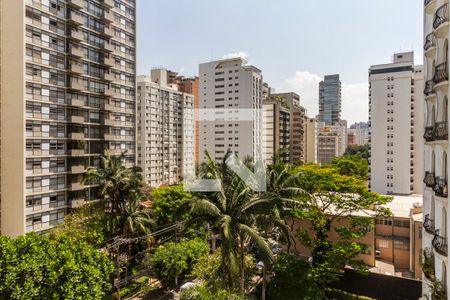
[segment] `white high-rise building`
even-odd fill
[[[241,158],[251,157],[255,160],[263,160],[262,129],[262,108],[263,90],[262,71],[255,67],[247,65],[245,60],[241,58],[233,58],[199,64],[199,96],[200,100],[199,105],[200,110],[199,117],[199,162],[206,161],[205,150],[209,153],[213,160],[221,160],[228,149]]]
[[[424,66],[425,90],[424,88],[426,112],[424,136],[425,140],[424,151],[424,185],[423,196],[424,216],[422,249],[432,254],[429,260],[433,263],[434,269],[424,270],[423,283],[423,294],[429,299],[432,290],[431,286],[436,286],[433,282],[440,282],[442,287],[435,295],[435,299],[450,299],[448,291],[450,275],[448,265],[448,249],[449,219],[448,176],[448,153],[449,149],[448,138],[448,106],[449,84],[448,61],[449,52],[448,43],[450,38],[449,29],[449,6],[448,1],[440,0],[426,0],[424,10]]]
[[[370,165],[370,189],[381,194],[394,194],[405,195],[422,193],[422,160],[423,146],[422,131],[424,103],[423,96],[423,66],[414,66],[414,52],[394,54],[392,63],[371,66],[369,72],[370,89],[369,93]]]
[[[138,165],[142,168],[145,181],[152,187],[176,184],[181,180],[185,172],[193,173],[195,169],[194,155],[195,151],[194,138],[194,112],[193,108],[194,96],[190,94],[179,92],[177,85],[168,83],[168,71],[161,69],[155,69],[151,71],[151,76],[139,76],[137,82],[137,89],[138,151]]]

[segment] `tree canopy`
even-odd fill
[[[364,180],[368,177],[369,168],[368,164],[368,160],[358,155],[345,155],[343,156],[334,158],[331,164],[341,175],[354,176]]]

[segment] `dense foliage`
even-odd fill
[[[369,170],[368,160],[358,155],[345,155],[343,156],[334,158],[331,165],[336,169],[339,174],[349,176],[354,176],[358,178],[363,180],[367,179]]]
[[[203,285],[200,285],[195,287],[187,289],[182,291],[180,297],[181,300],[244,300],[245,298],[237,294],[225,289],[212,290],[207,287]]]
[[[48,236],[31,233],[14,239],[0,236],[0,298],[8,299],[100,299],[111,289],[110,275],[113,271],[113,266],[106,254],[102,253],[83,241],[78,241],[66,236],[60,236],[55,239]]]
[[[148,259],[147,263],[156,275],[164,284],[169,286],[174,284],[176,279],[182,280],[187,275],[191,272],[193,267],[201,257],[205,256],[209,252],[209,248],[208,244],[198,239],[187,241],[183,241],[178,243],[170,242],[163,245],[157,248],[152,256]]]
[[[190,202],[192,199],[192,194],[183,190],[183,185],[175,185],[177,186],[161,187],[151,191],[152,207],[153,213],[158,226],[170,224],[190,219]]]
[[[369,145],[367,144],[363,145],[349,145],[346,150],[344,154],[345,155],[357,155],[365,159],[368,159],[369,157]]]

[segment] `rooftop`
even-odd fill
[[[393,198],[392,202],[386,205],[386,207],[390,209],[394,216],[394,217],[409,218],[410,216],[410,212],[411,208],[416,207],[422,207],[422,195],[418,194],[415,194],[407,196],[394,195]]]

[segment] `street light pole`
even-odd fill
[[[264,262],[262,261],[261,261],[257,263],[256,266],[259,270],[262,270],[262,295],[261,299],[264,300],[266,299],[266,266]]]

